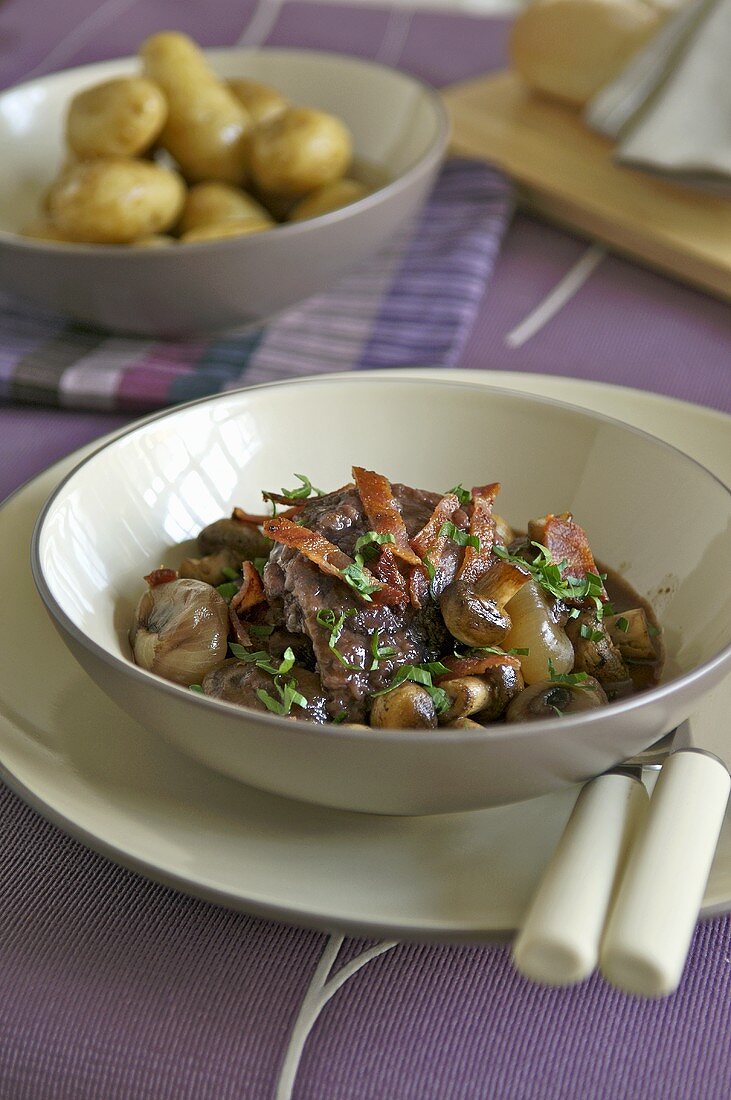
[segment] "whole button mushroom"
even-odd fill
[[[272,121],[255,129],[251,137],[250,170],[257,187],[263,192],[281,196],[300,196],[341,178],[345,174],[352,157],[352,138],[344,123],[330,114],[309,108],[290,108],[275,117]]]
[[[607,697],[600,684],[594,678],[588,677],[578,684],[550,681],[531,685],[518,694],[509,705],[506,712],[506,721],[510,723],[541,720],[572,715],[601,707],[607,704]]]
[[[122,158],[110,158],[82,162],[65,172],[52,189],[49,198],[50,218],[60,232],[70,240],[78,242],[113,244],[129,243],[139,238],[164,232],[177,220],[183,205],[185,189],[182,180],[174,172],[147,161]]]
[[[81,159],[104,157],[133,157],[144,153],[153,143],[160,133],[167,117],[167,104],[161,91],[154,83],[143,77],[122,77],[99,84],[79,93],[72,99],[67,117],[66,135],[69,148]]]
[[[207,672],[223,660],[228,650],[229,606],[216,589],[201,581],[182,578],[151,586],[139,600],[130,636],[135,662],[140,666],[176,683],[189,685],[200,682]]]
[[[437,717],[434,703],[429,693],[422,687],[414,683],[406,682],[393,690],[375,698],[372,705],[370,717],[370,726],[379,728],[432,729],[437,727]]]

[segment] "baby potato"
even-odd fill
[[[180,240],[184,243],[190,243],[221,239],[257,233],[271,228],[273,224],[270,219],[259,219],[251,216],[242,218],[229,218],[222,222],[199,226],[183,234]]]
[[[353,179],[343,179],[333,183],[327,184],[317,189],[298,201],[287,216],[289,221],[298,221],[313,218],[348,205],[366,196],[369,192],[365,185]]]
[[[231,219],[253,218],[273,223],[264,207],[244,191],[225,183],[209,181],[194,185],[188,192],[178,228],[182,235],[200,227],[218,224]]]
[[[59,231],[73,241],[95,243],[128,243],[140,238],[163,232],[172,226],[179,217],[185,197],[184,184],[177,174],[148,161],[120,158],[85,161],[63,174],[50,194],[50,217]]]
[[[300,196],[341,178],[350,164],[352,153],[352,139],[347,127],[337,118],[324,112],[307,108],[289,108],[264,125],[257,127],[252,134],[250,170],[257,187],[262,191],[285,196]]]
[[[41,217],[23,226],[20,232],[22,236],[38,240],[49,241],[57,243],[70,243],[67,237],[47,218]]]
[[[167,234],[153,234],[148,236],[142,237],[131,242],[132,246],[136,248],[145,248],[143,249],[166,247],[176,244],[177,242],[175,238]]]
[[[228,81],[228,86],[250,115],[254,125],[259,125],[269,121],[288,108],[289,103],[285,97],[275,89],[267,85],[251,80],[241,78]]]
[[[124,77],[107,81],[77,94],[71,101],[66,122],[66,139],[71,150],[80,159],[103,157],[136,156],[146,151],[158,136],[167,117],[167,106],[164,96],[157,86],[143,77]]]
[[[247,133],[252,126],[248,113],[230,89],[215,76],[195,43],[185,35],[173,32],[162,32],[147,39],[140,49],[146,75],[162,88],[168,103],[168,116],[159,141],[178,163],[184,176],[192,183],[208,180],[215,180],[237,184],[243,183],[247,173]]]

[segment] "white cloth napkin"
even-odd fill
[[[681,182],[731,196],[731,0],[694,0],[681,8],[616,79],[596,96],[586,109],[586,120],[593,129],[617,140],[616,159]]]

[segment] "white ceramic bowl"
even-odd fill
[[[643,748],[683,719],[731,664],[731,591],[727,581],[731,549],[731,492],[703,467],[670,446],[621,423],[543,398],[451,382],[363,377],[307,381],[244,390],[197,402],[143,421],[81,463],[51,497],[38,520],[31,556],[36,584],[66,643],[98,685],[142,724],[212,768],[259,787],[307,801],[377,813],[424,814],[463,810],[520,800],[594,775]],[[652,691],[573,718],[461,731],[442,729],[426,732],[345,729],[282,719],[203,698],[134,666],[126,636],[145,572],[172,558],[169,549],[236,505],[258,509],[260,486],[288,484],[294,471],[305,471],[318,486],[333,487],[347,481],[352,463],[375,467],[396,480],[431,489],[501,480],[500,512],[517,525],[545,511],[572,510],[588,531],[596,556],[620,569],[658,611],[668,647],[666,682]]]
[[[354,204],[321,217],[245,237],[162,249],[55,244],[18,237],[19,229],[38,215],[43,194],[63,161],[64,113],[74,93],[95,83],[139,70],[139,59],[129,58],[73,69],[21,85],[0,95],[0,142],[3,170],[0,185],[0,289],[91,325],[129,333],[171,337],[256,323],[318,292],[380,248],[419,210],[432,185],[449,137],[447,117],[437,93],[409,75],[373,63],[339,55],[303,50],[231,50],[206,51],[212,66],[224,77],[246,76],[272,84],[296,102],[330,111],[342,117],[353,133],[356,158],[385,171],[391,182]]]

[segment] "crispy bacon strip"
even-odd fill
[[[343,570],[354,563],[350,557],[319,533],[297,524],[281,515],[267,521],[263,526],[263,531],[266,536],[298,551],[314,563],[325,573],[342,579]],[[402,602],[403,596],[401,592],[382,582],[365,567],[362,567],[363,575],[368,585],[375,585],[375,590],[371,595],[371,601],[380,604],[396,604]]]
[[[451,519],[460,506],[458,497],[454,494],[446,494],[437,504],[427,523],[411,540],[411,546],[420,559],[419,564],[410,571],[409,580],[409,592],[412,605],[419,609],[427,597],[429,589],[429,577],[423,562],[427,556],[436,573],[442,560],[448,539],[447,535],[440,535],[441,527]]]
[[[232,629],[240,645],[249,646],[253,643],[247,629],[248,624],[242,621],[242,616],[251,611],[259,605],[266,602],[266,597],[260,575],[251,561],[244,561],[242,565],[243,580],[240,589],[232,598],[229,605],[229,618]]]
[[[599,574],[585,530],[573,520],[573,516],[569,512],[556,515],[551,514],[529,522],[529,538],[547,547],[555,563],[567,562],[561,574],[583,580],[588,573]],[[606,592],[602,588],[603,598],[606,599]]]
[[[262,581],[258,571],[251,561],[243,561],[242,566],[243,579],[241,587],[231,600],[230,607],[237,612],[247,611],[259,604],[266,601],[266,597]]]
[[[492,515],[492,506],[500,488],[500,483],[492,483],[485,486],[472,488],[472,510],[470,520],[470,533],[479,539],[479,551],[471,546],[465,547],[465,552],[459,574],[459,579],[471,584],[478,580],[490,567],[495,536],[496,525]]]
[[[401,595],[400,603],[406,604],[409,600],[406,581],[398,566],[393,545],[388,545],[383,547],[378,558],[374,563],[372,570],[375,576],[389,588],[398,591]]]
[[[408,533],[400,510],[394,497],[390,481],[385,476],[354,465],[353,472],[356,486],[371,527],[376,533],[391,535],[394,541],[390,545],[395,554],[410,565],[415,566],[420,564],[420,560],[409,544]]]
[[[148,584],[152,588],[178,579],[178,574],[176,570],[161,567],[153,571],[143,578]]]
[[[442,659],[442,663],[450,670],[448,674],[441,675],[434,681],[437,685],[464,676],[478,676],[483,674],[490,668],[506,664],[516,669],[520,669],[520,661],[518,657],[508,654],[487,654],[482,656],[460,658],[455,656],[448,656]]]
[[[252,524],[257,526],[261,526],[272,518],[271,514],[266,515],[250,513],[238,507],[234,507],[231,518],[238,522]],[[297,505],[279,513],[279,517],[290,518],[297,514],[301,510],[304,505]]]

